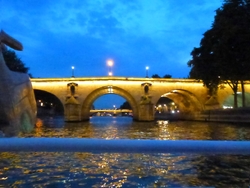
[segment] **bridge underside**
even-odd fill
[[[174,90],[163,95],[162,96],[162,97],[166,97],[172,100],[177,104],[179,105],[179,108],[182,113],[190,113],[199,111],[203,110],[203,105],[198,101],[196,96],[195,96],[191,93],[185,90],[183,90],[177,89],[179,90]]]

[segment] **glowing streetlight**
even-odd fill
[[[149,68],[150,67],[146,66],[146,78],[148,78],[148,72]]]
[[[112,67],[114,63],[113,60],[109,59],[108,61],[107,59],[107,65],[111,67]]]
[[[111,76],[113,75],[112,70],[112,66],[114,65],[114,61],[112,59],[108,59],[110,60],[107,60],[107,64],[109,68],[109,70],[108,75]]]
[[[72,71],[72,77],[74,77],[74,71],[75,67],[73,66],[71,67]]]

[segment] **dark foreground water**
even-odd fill
[[[0,153],[0,187],[110,187],[249,187],[250,169],[250,155],[214,155],[212,152],[210,155],[192,154],[174,153],[160,154],[162,153],[146,154],[141,153],[135,154],[125,153],[63,153],[37,152],[27,153],[23,152],[15,153]],[[35,129],[32,133],[26,134],[20,134],[20,137],[64,137],[118,139],[151,139],[176,140],[250,140],[250,126],[244,125],[228,124],[201,122],[170,122],[167,124],[162,124],[155,122],[146,123],[144,122],[133,122],[131,118],[127,117],[93,117],[89,122],[73,123],[65,123],[61,117],[52,118],[48,117],[41,120],[42,127]]]

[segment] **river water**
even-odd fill
[[[14,153],[4,152],[0,154],[0,187],[111,187],[249,187],[250,169],[250,156],[246,155],[216,155],[212,153],[208,155],[200,154],[167,153],[163,154],[159,153],[148,154],[140,153],[135,154],[125,153],[84,153],[42,152],[33,152],[29,153],[23,152]],[[40,127],[35,129],[33,132],[19,135],[19,137],[41,137],[80,138],[126,139],[149,139],[172,140],[250,140],[250,126],[233,124],[221,123],[182,121],[169,122],[168,124],[162,124],[155,122],[135,122],[129,117],[92,117],[89,122],[71,123],[67,123],[63,121],[63,117],[44,117],[40,119]]]

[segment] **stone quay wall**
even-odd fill
[[[157,119],[170,120],[183,120],[198,121],[217,122],[237,123],[250,123],[250,108],[239,108],[237,109],[226,109],[214,110],[210,110],[189,114],[177,114],[179,113],[173,114],[156,114],[155,117],[156,121]]]

